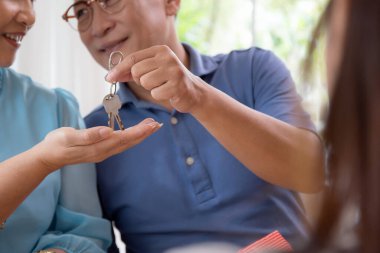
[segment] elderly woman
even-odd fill
[[[151,119],[146,119],[139,124],[123,131],[113,131],[107,127],[100,127],[84,130],[76,130],[84,126],[78,110],[78,106],[72,95],[62,89],[48,90],[39,86],[30,78],[8,69],[14,60],[16,52],[28,30],[35,22],[32,0],[1,0],[0,5],[0,120],[2,124],[0,135],[0,252],[53,252],[60,253],[89,252],[93,253],[104,252],[111,242],[110,224],[101,217],[101,211],[97,195],[94,165],[86,162],[97,162],[122,151],[140,142],[158,129],[161,125]]]

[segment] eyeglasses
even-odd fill
[[[114,14],[120,11],[124,8],[125,4],[125,0],[82,0],[76,2],[69,7],[62,17],[73,29],[80,32],[84,32],[91,26],[93,19],[93,14],[94,10],[91,4],[95,2],[102,8],[102,10],[109,14]]]

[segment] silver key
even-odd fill
[[[104,97],[103,101],[103,105],[108,115],[108,124],[110,128],[115,129],[115,119],[118,124],[120,130],[124,130],[125,129],[121,119],[119,115],[119,109],[120,109],[122,105],[119,96],[116,94],[109,94]]]
[[[118,112],[122,105],[118,95],[116,93],[116,82],[115,82],[111,84],[110,89],[110,93],[104,97],[103,101],[103,105],[108,115],[108,124],[113,130],[115,126],[114,122],[116,120],[119,126],[120,130],[124,130],[124,127]],[[122,52],[118,51],[114,52],[112,52],[109,58],[109,71],[123,60],[124,56]],[[118,61],[114,62],[115,59],[118,59]]]

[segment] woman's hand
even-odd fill
[[[99,162],[111,156],[121,152],[139,143],[160,128],[162,125],[151,119],[146,119],[136,125],[121,131],[113,131],[111,128],[102,126],[81,130],[77,130],[73,128],[65,127],[57,129],[48,134],[42,142],[33,147],[33,151],[37,158],[40,162],[42,167],[46,169],[48,173],[58,169],[66,165],[90,162]]]

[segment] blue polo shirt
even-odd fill
[[[149,116],[165,124],[160,130],[140,144],[122,153],[97,164],[98,180],[98,188],[105,216],[114,222],[127,246],[128,252],[151,253],[163,252],[168,249],[193,244],[209,242],[231,243],[241,248],[275,230],[279,230],[284,237],[292,243],[306,237],[306,227],[303,208],[296,193],[267,183],[255,175],[226,150],[192,115],[167,110],[158,105],[138,99],[128,88],[128,84],[121,84],[118,93],[123,104],[120,115],[126,127],[131,126]],[[200,54],[188,45],[184,45],[190,57],[191,71],[211,85],[228,94],[240,102],[256,110],[298,127],[315,131],[309,115],[301,108],[301,99],[297,94],[289,72],[280,60],[270,52],[258,48],[254,48],[211,57]],[[107,115],[101,106],[85,118],[87,126],[107,125]]]

